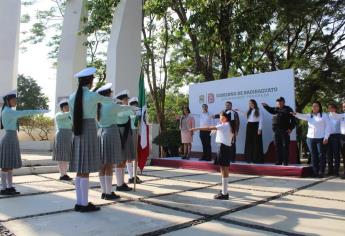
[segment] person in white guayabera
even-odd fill
[[[73,179],[67,175],[68,163],[71,159],[72,151],[72,122],[69,110],[68,102],[69,101],[65,99],[59,102],[60,111],[55,116],[55,121],[57,129],[54,145],[53,152],[53,160],[58,161],[58,166],[60,174],[60,180],[69,181]]]
[[[70,96],[69,101],[69,105],[73,122],[73,135],[72,156],[70,166],[70,171],[78,173],[75,181],[77,202],[74,209],[78,212],[91,212],[100,210],[101,209],[88,201],[89,181],[89,173],[98,172],[101,166],[100,152],[98,144],[96,119],[98,103],[102,104],[112,102],[112,98],[99,95],[98,93],[90,91],[93,84],[94,76],[96,69],[92,67],[90,67],[81,71],[75,75],[79,82],[77,91]]]
[[[192,128],[191,131],[202,130],[210,130],[208,131],[216,130],[216,142],[220,145],[218,154],[215,161],[215,165],[219,165],[221,173],[222,181],[222,190],[218,194],[214,196],[215,199],[222,200],[228,200],[229,198],[228,188],[229,168],[231,159],[234,154],[233,150],[234,146],[233,142],[235,130],[234,124],[230,122],[230,115],[225,112],[221,112],[219,116],[220,121],[219,125],[206,127]]]
[[[0,142],[0,157],[1,179],[1,188],[0,195],[15,195],[20,194],[13,186],[13,177],[12,173],[13,169],[17,169],[22,167],[21,152],[20,154],[19,142],[17,134],[18,126],[18,118],[24,117],[32,115],[41,114],[50,112],[46,110],[15,110],[17,103],[16,96],[17,98],[17,90],[12,91],[7,93],[3,98],[4,104],[2,108],[0,121],[1,129],[5,129],[6,133]]]
[[[313,171],[315,177],[323,178],[325,170],[326,164],[326,154],[328,141],[331,131],[329,119],[327,114],[322,111],[322,107],[320,102],[317,101],[312,104],[312,110],[310,114],[306,114],[296,113],[292,112],[291,114],[295,116],[296,118],[307,121],[308,123],[307,143],[309,151],[311,152]]]
[[[335,120],[339,121],[340,143],[340,148],[341,154],[343,158],[344,167],[345,167],[345,101],[342,105],[342,110],[344,113],[340,114],[336,113],[336,109],[332,108],[334,109],[330,110],[329,117],[330,115],[330,120],[334,122],[334,120]],[[336,152],[334,158],[335,156],[334,162],[335,160],[334,171],[334,175],[338,176],[339,175],[340,157]],[[329,159],[329,169],[333,170],[330,162],[332,162],[334,161]],[[342,178],[343,179],[345,179],[345,168],[344,168],[344,172]],[[339,157],[339,160],[335,159]],[[331,149],[334,150],[334,149],[335,148]]]

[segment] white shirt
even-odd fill
[[[331,114],[331,113],[328,114],[329,118],[329,121],[331,130],[331,134],[340,134],[340,122],[339,120],[332,117]]]
[[[218,143],[221,143],[225,145],[230,146],[232,145],[233,133],[231,132],[231,128],[229,123],[227,122],[225,123],[220,123],[216,126],[217,130],[216,135],[216,140],[214,140]]]
[[[261,130],[262,130],[263,122],[263,117],[261,113],[262,112],[259,112],[259,116],[257,117],[254,115],[255,111],[256,110],[252,110],[248,118],[247,119],[248,122],[259,122],[259,126],[258,129]],[[246,114],[245,114],[246,116],[248,115]]]
[[[340,123],[340,133],[344,135],[345,135],[345,113],[340,114],[332,112],[331,114],[330,112],[330,118],[335,119],[333,120],[338,120]]]
[[[204,128],[206,127],[213,126],[214,124],[213,120],[210,113],[206,112],[204,112],[200,114],[200,127]]]
[[[322,118],[319,113],[316,115],[311,116],[311,114],[306,114],[296,113],[296,118],[303,120],[308,121],[308,130],[307,137],[310,138],[319,138],[328,139],[330,135],[331,131],[331,129],[329,119],[327,114],[323,112]]]

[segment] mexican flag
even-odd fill
[[[145,95],[144,79],[144,75],[141,71],[139,82],[139,91],[138,102],[142,112],[141,113],[140,131],[139,135],[138,146],[138,165],[142,172],[144,168],[149,155],[149,128],[147,124],[146,115],[147,111],[147,107]]]

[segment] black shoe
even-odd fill
[[[288,163],[284,163],[284,166],[288,166]]]
[[[81,206],[81,208],[80,212],[84,213],[91,212],[99,211],[100,209],[101,208],[94,205],[91,203],[90,203],[86,206]]]
[[[14,187],[13,187],[5,189],[8,191],[8,195],[17,195],[21,193],[19,191],[18,193]]]
[[[339,173],[337,171],[336,174],[335,172],[333,176],[338,177],[339,177]]]
[[[140,180],[140,179],[137,175],[136,179],[136,183],[139,184],[140,184],[144,181]],[[132,179],[131,177],[128,181],[129,184],[134,184],[134,176]]]
[[[122,186],[118,186],[116,187],[116,191],[120,191],[125,192],[132,191],[132,188],[128,187],[128,186],[125,182]]]
[[[345,179],[345,173],[341,178],[341,179]]]
[[[214,199],[221,200],[229,200],[229,194],[225,194],[224,196],[221,191],[216,195],[215,194]]]
[[[276,162],[275,165],[282,165],[282,162]]]
[[[324,178],[324,173],[320,173],[318,177],[320,178]]]
[[[189,157],[185,156],[184,155],[181,159],[185,160],[189,160]]]
[[[81,212],[81,209],[84,207],[81,205],[75,204],[74,210],[77,212]]]
[[[65,176],[61,176],[60,179],[61,180],[66,181],[70,181],[73,179],[67,175],[63,175]]]
[[[0,195],[11,195],[8,190],[9,189],[5,189],[0,191]]]
[[[101,194],[101,199],[105,199],[106,194],[104,193]]]
[[[103,199],[108,200],[116,200],[120,198],[120,196],[115,194],[113,191],[111,194],[105,194],[105,198]]]

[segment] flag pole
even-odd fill
[[[137,176],[138,157],[138,150],[139,140],[138,142],[139,136],[139,130],[140,120],[138,123],[138,128],[135,130],[137,131],[135,137],[135,153],[134,170],[134,186],[133,191],[136,192]]]

